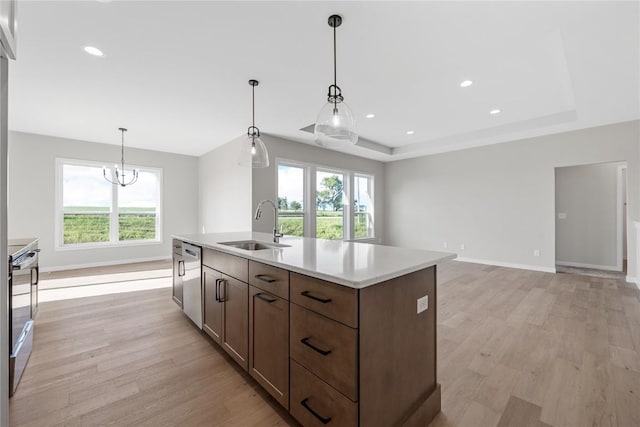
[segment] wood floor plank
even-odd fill
[[[546,427],[549,425],[540,421],[539,417],[541,412],[541,408],[531,403],[513,396],[509,401],[507,406],[498,423],[498,427]]]

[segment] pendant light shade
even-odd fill
[[[328,20],[329,26],[333,28],[334,76],[334,83],[329,86],[328,92],[327,103],[321,110],[318,115],[314,128],[314,139],[317,144],[326,147],[345,145],[345,143],[357,144],[358,136],[356,132],[356,122],[353,114],[345,102],[340,88],[337,84],[336,38],[336,28],[342,24],[342,18],[338,15],[331,15]]]
[[[252,88],[252,126],[249,127],[247,133],[247,140],[243,143],[238,163],[241,166],[256,168],[265,168],[269,166],[269,158],[267,149],[265,143],[261,138],[259,129],[255,125],[255,88],[259,83],[258,81],[253,79],[248,81]]]
[[[257,136],[248,135],[247,140],[243,143],[238,164],[245,167],[260,168],[265,168],[269,166],[269,160],[267,148],[263,140]]]
[[[337,104],[331,102],[327,102],[318,115],[314,129],[314,136],[316,144],[326,147],[336,146],[340,144],[349,143],[355,144],[359,138],[355,130],[355,119],[351,111],[344,102]]]

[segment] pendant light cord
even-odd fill
[[[252,85],[252,126],[255,127],[255,86]]]
[[[333,29],[334,53],[334,85],[337,86],[337,58],[336,49],[337,51],[336,45],[337,47],[336,40],[336,28],[334,25]]]
[[[338,101],[337,94],[337,55],[336,30],[336,27],[334,24],[333,29],[333,39],[334,44],[333,48],[334,52],[334,84],[335,88],[334,91],[336,92],[334,98],[334,115],[336,111],[337,113],[337,105]]]

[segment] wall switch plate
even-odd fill
[[[461,244],[460,247],[461,250],[464,250],[465,249],[465,245],[463,244]]]
[[[417,312],[418,314],[423,312],[427,310],[428,308],[428,295],[426,295],[422,297],[417,299]]]
[[[540,250],[536,250],[538,249],[534,250],[534,255],[535,257],[539,257],[540,255]]]
[[[446,242],[443,243],[443,248],[446,248],[444,249],[448,248],[448,243]]]
[[[562,212],[561,212],[559,213],[558,214],[558,218],[563,220],[567,218],[567,214]]]

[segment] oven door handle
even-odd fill
[[[13,264],[12,267],[12,271],[25,270],[34,263],[38,261],[38,256],[37,252],[33,251],[32,251],[28,254],[28,258],[25,261],[18,264]]]

